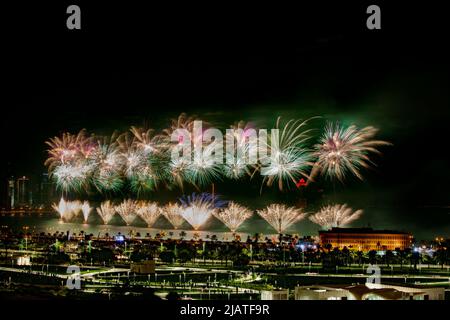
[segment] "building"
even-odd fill
[[[356,285],[346,285],[312,286],[299,286],[295,288],[295,300],[445,300],[445,288],[439,288],[408,287],[389,285],[379,284],[369,284],[363,285],[360,284]]]
[[[29,178],[25,176],[21,177],[16,180],[15,195],[15,206],[13,207],[28,207],[32,206],[32,195],[31,182]]]
[[[15,206],[15,181],[14,177],[11,177],[7,182],[8,185],[7,194],[8,199],[7,204],[7,208],[9,209],[13,209]]]
[[[289,289],[276,289],[272,290],[265,290],[261,291],[261,300],[289,300]]]
[[[414,239],[410,233],[385,230],[374,230],[371,228],[333,228],[327,231],[319,231],[320,244],[323,248],[330,244],[334,248],[342,248],[346,247],[353,250],[366,251],[375,250],[379,251],[386,250],[392,250],[410,248]]]

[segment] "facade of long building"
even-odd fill
[[[372,250],[394,250],[399,249],[403,250],[411,247],[413,239],[412,235],[408,233],[386,230],[374,230],[371,228],[333,228],[327,231],[319,231],[320,243],[323,247],[330,245],[334,248],[342,248],[346,247],[351,250],[369,251]]]

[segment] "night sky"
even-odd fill
[[[151,23],[136,22],[131,26],[109,30],[98,20],[94,20],[95,7],[87,18],[88,30],[75,36],[51,28],[52,19],[47,20],[40,30],[17,29],[19,36],[10,35],[6,74],[7,84],[2,100],[1,122],[2,138],[1,176],[3,183],[8,175],[36,175],[45,171],[45,140],[64,131],[77,131],[83,128],[99,134],[109,134],[116,129],[124,131],[132,125],[148,124],[160,129],[181,112],[199,116],[224,129],[237,120],[253,121],[262,127],[273,128],[277,115],[287,119],[321,115],[322,119],[310,123],[312,127],[320,129],[326,120],[338,120],[345,124],[372,125],[380,129],[379,138],[392,142],[393,147],[382,147],[383,157],[374,156],[377,167],[364,173],[365,182],[348,179],[344,185],[337,185],[336,198],[354,208],[364,208],[366,214],[357,224],[411,231],[419,238],[450,235],[450,185],[448,124],[450,112],[450,78],[448,56],[438,30],[410,28],[386,15],[386,29],[375,35],[359,27],[360,19],[350,18],[332,27],[319,26],[320,21],[279,19],[273,21],[264,16],[251,19],[238,19],[230,26],[223,20],[210,17],[205,21],[173,15],[156,15]],[[259,196],[260,181],[252,180],[237,184],[228,183],[218,184],[218,192],[254,207],[273,201],[293,201],[299,197],[297,190],[287,195],[267,189]],[[329,183],[321,180],[308,195],[310,208],[315,208],[333,197]],[[306,224],[305,233],[316,228]],[[156,28],[162,20],[167,28]],[[321,19],[330,21],[329,17],[321,15]]]

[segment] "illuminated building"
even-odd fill
[[[378,250],[376,251],[387,250],[405,249],[411,247],[413,238],[411,234],[405,232],[401,232],[385,230],[374,230],[371,228],[333,228],[327,231],[319,231],[320,243],[323,248],[330,244],[332,248],[342,248],[346,247],[351,250],[358,250],[363,251]]]

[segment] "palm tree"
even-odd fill
[[[448,250],[447,250],[444,248],[438,248],[440,249],[436,250],[433,256],[436,262],[436,264],[440,264],[441,265],[441,269],[443,269],[445,263],[447,262],[448,258]]]
[[[369,263],[371,264],[375,264],[376,262],[376,258],[377,252],[374,250],[370,250],[368,254],[369,256]]]
[[[387,250],[385,256],[385,261],[388,267],[390,266],[390,264],[394,257],[393,252],[391,250]]]

